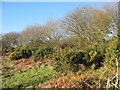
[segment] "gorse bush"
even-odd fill
[[[86,62],[86,65],[89,66],[93,65],[94,66],[95,64],[96,67],[100,67],[104,61],[105,56],[105,52],[106,46],[104,45],[98,45],[100,46],[96,45],[95,46],[89,47],[85,49],[85,58],[84,58]]]
[[[81,51],[75,52],[66,48],[67,49],[61,49],[58,51],[54,53],[53,52],[53,57],[52,58],[54,62],[54,69],[57,71],[63,72],[72,71],[76,71],[77,69],[77,64],[84,63],[85,62],[83,58],[84,58],[84,53]]]
[[[90,58],[90,62],[94,61],[94,58],[97,56],[98,52],[93,50],[89,52]]]
[[[107,66],[108,66],[112,67],[110,66],[114,67],[116,64],[116,59],[117,61],[119,54],[120,56],[120,52],[118,50],[118,46],[117,48],[118,41],[117,37],[114,37],[113,42],[112,40],[112,44],[109,44],[111,45],[107,48],[106,49],[105,58],[105,62],[103,63]]]
[[[19,52],[15,52],[17,51],[13,52],[9,55],[9,59],[12,60],[18,60],[22,58],[22,54]]]
[[[52,58],[54,62],[54,69],[59,72],[65,72],[69,71],[70,67],[70,62],[67,58],[66,56],[69,51],[70,50],[64,49],[60,49],[60,50],[54,53],[53,52],[53,57]]]
[[[9,51],[5,48],[1,48],[3,49],[0,51],[2,51],[2,55],[3,55]]]
[[[35,53],[38,49],[38,47],[28,47],[29,50],[31,50],[33,56]]]
[[[16,47],[14,51],[15,52],[13,52],[9,55],[9,59],[12,60],[16,60],[24,58],[28,58],[32,55],[32,51],[27,47]]]
[[[66,55],[67,59],[74,63],[75,64],[85,64],[86,61],[84,59],[85,55],[84,57],[84,52],[82,51],[78,51],[76,52],[70,52]]]
[[[103,64],[104,55],[100,53],[102,52],[94,51],[90,51],[89,56],[90,54],[90,60],[88,61],[92,64],[95,64],[99,66],[101,65],[102,62]]]
[[[3,46],[1,50],[2,54],[3,55],[4,55],[8,52],[13,52],[14,50],[14,48],[13,47],[9,48],[4,48]]]
[[[51,57],[51,56],[53,52],[53,48],[51,47],[41,47],[35,52],[34,57],[35,55],[35,59],[44,58],[46,56],[47,57]]]
[[[93,48],[89,47],[90,48],[87,48],[83,51],[85,51],[84,56],[85,54],[85,58],[83,58],[87,61],[85,62],[88,63],[90,59],[90,55],[89,54],[91,50],[92,52]]]
[[[20,51],[18,51],[22,54],[22,58],[29,58],[32,54],[31,50],[27,47],[23,47],[23,49],[22,47]]]
[[[21,46],[17,46],[14,50],[15,51],[20,51],[22,47]]]
[[[96,68],[101,66],[104,60],[105,55],[104,54],[106,53],[101,52],[95,48],[88,48],[84,51],[81,50],[77,51],[73,51],[73,49],[70,49],[66,48],[64,49],[60,49],[60,50],[55,52],[54,54],[53,52],[53,58],[52,58],[54,62],[54,66],[55,70],[59,71],[64,72],[71,70],[75,71],[78,70],[77,65],[82,64],[86,66],[90,66],[94,69],[96,69]]]

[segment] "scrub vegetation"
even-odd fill
[[[31,25],[26,27],[21,33],[11,32],[3,35],[0,41],[2,44],[0,51],[2,60],[2,63],[0,67],[2,70],[0,77],[2,80],[2,88],[87,88],[114,88],[119,89],[118,82],[119,84],[118,75],[118,62],[120,62],[120,44],[118,44],[120,39],[118,35],[118,14],[116,4],[112,5],[112,6],[108,4],[104,4],[103,9],[99,9],[97,6],[88,6],[77,8],[70,12],[64,17],[60,20],[51,20],[47,21],[45,25]]]

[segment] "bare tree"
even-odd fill
[[[8,49],[12,47],[14,47],[18,45],[18,41],[19,37],[20,34],[15,32],[11,32],[9,33],[8,33],[2,36],[2,48],[4,48]]]
[[[44,30],[43,30],[45,34],[48,39],[48,40],[53,39],[61,39],[63,37],[63,33],[60,27],[60,21],[54,20],[51,20],[47,21],[45,25],[43,27]]]
[[[26,29],[22,31],[19,41],[19,43],[21,43],[23,45],[29,44],[28,43],[39,39],[40,40],[44,40],[44,36],[42,32],[42,26],[40,25],[33,25],[26,27]]]
[[[25,28],[26,29],[22,31],[19,41],[22,45],[25,45],[29,43],[30,42],[35,42],[37,39],[37,41],[42,40],[44,42],[48,40],[55,39],[60,39],[62,37],[62,33],[60,33],[60,30],[58,21],[54,20],[51,20],[47,21],[45,25],[41,26],[43,25],[32,25]]]
[[[78,8],[76,9],[72,12],[67,15],[63,20],[63,27],[67,32],[67,33],[71,35],[75,35],[81,38],[80,39],[80,40],[87,45],[88,44],[92,44],[93,42],[100,41],[104,38],[102,37],[106,37],[106,36],[109,32],[111,27],[110,26],[111,22],[113,25],[112,20],[113,22],[113,18],[111,18],[113,14],[111,12],[114,10],[110,7],[110,8],[107,5],[105,10],[105,7],[104,9],[100,9],[95,6],[86,6],[88,7]],[[108,7],[110,10],[107,10]],[[112,11],[110,11],[111,9]]]

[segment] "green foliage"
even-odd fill
[[[60,49],[60,50],[54,53],[53,52],[53,57],[52,58],[54,61],[54,68],[56,71],[65,72],[72,70],[70,71],[76,71],[77,69],[77,64],[84,63],[85,62],[83,58],[84,58],[84,53],[81,51],[75,52],[69,49]]]
[[[96,64],[93,63],[91,66],[91,69],[94,70],[96,69]]]
[[[14,48],[12,47],[7,48],[3,47],[2,47],[1,51],[3,56],[4,55],[8,52],[13,52],[14,50]]]
[[[83,51],[85,51],[85,58],[84,58],[88,64],[88,61],[89,63],[90,57],[89,52],[93,50],[94,49],[90,47],[88,48],[87,48]]]
[[[9,55],[9,59],[12,60],[18,60],[22,58],[22,54],[19,52],[13,52]]]
[[[40,58],[44,58],[44,56],[50,57],[53,52],[53,48],[51,47],[40,47],[35,53],[35,58],[39,59]]]
[[[30,47],[30,45],[28,48],[32,53],[33,56],[38,49],[38,47]]]
[[[23,49],[22,47],[20,51],[18,51],[22,54],[22,58],[29,58],[32,54],[31,50],[27,47],[23,47]]]
[[[119,54],[117,47],[118,49],[117,44],[118,40],[117,37],[113,37],[113,39],[108,42],[110,44],[106,44],[102,43],[104,44],[99,43],[101,44],[96,44],[90,48],[85,51],[86,52],[85,56],[86,60],[89,64],[94,66],[93,64],[95,64],[95,66],[100,66],[101,66],[101,63],[103,63],[103,61],[106,66],[111,66],[109,67],[113,66],[111,67],[115,66],[115,61],[118,57],[118,53]]]
[[[42,44],[42,47],[49,47],[47,46],[52,47],[59,47],[60,45],[60,40],[56,39],[51,39],[47,41]]]
[[[116,61],[118,57],[119,53],[117,45],[118,40],[117,42],[117,38],[113,39],[113,40],[110,45],[106,50],[105,57],[105,65],[109,66],[112,67],[110,66],[114,67],[116,65]]]
[[[82,45],[79,41],[80,38],[76,36],[71,36],[66,39],[61,40],[60,42],[60,46],[62,49],[67,48],[78,48],[82,46],[80,45]]]
[[[15,52],[13,52],[9,55],[9,59],[12,60],[18,60],[24,58],[29,58],[32,54],[31,50],[27,47],[16,47],[14,51]]]
[[[25,46],[29,47],[33,47],[32,48],[38,47],[42,45],[43,41],[39,39],[35,40],[34,40],[30,42]]]
[[[46,66],[48,67],[42,66],[38,68],[34,68],[26,71],[17,72],[9,74],[7,74],[3,75],[2,82],[2,88],[17,88],[21,86],[23,88],[30,87],[28,86],[33,86],[33,87],[41,83],[43,83],[49,80],[57,77],[58,76],[60,75],[55,71],[54,71],[52,67],[50,67]]]
[[[97,56],[98,52],[94,51],[90,51],[89,53],[90,57],[90,62],[93,61],[96,56]]]
[[[100,67],[102,65],[100,64],[104,62],[105,54],[106,45],[102,44],[104,45],[100,44],[98,45],[97,43],[96,45],[86,48],[85,53],[85,58],[84,58],[86,61],[86,65],[93,67],[91,65],[95,66],[94,65],[97,67]]]
[[[3,55],[9,51],[5,48],[2,48],[2,55]]]
[[[62,49],[66,48],[70,48],[74,47],[76,43],[73,43],[72,39],[70,42],[70,39],[65,39],[67,40],[62,40],[60,46]]]
[[[20,51],[22,47],[21,46],[17,46],[14,50],[15,51]]]
[[[66,49],[62,50],[61,48],[60,50],[54,53],[53,52],[53,57],[52,58],[54,62],[54,69],[57,71],[61,72],[65,72],[69,70],[70,64],[69,65],[68,60],[66,56],[66,54],[70,51]]]
[[[70,52],[66,55],[68,60],[72,61],[74,64],[85,64],[84,56],[85,58],[84,53],[83,51],[78,51],[76,52]]]

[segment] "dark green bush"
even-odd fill
[[[17,46],[14,50],[15,51],[20,51],[22,47],[21,46]]]
[[[32,55],[32,51],[27,47],[16,47],[14,51],[15,52],[13,52],[9,55],[9,59],[12,60],[16,60],[24,58],[28,58]]]
[[[71,48],[75,46],[73,43],[69,42],[65,41],[67,42],[62,42],[62,44],[60,44],[60,48],[64,49],[65,48]]]
[[[98,44],[100,45],[97,44],[91,47],[86,48],[85,53],[85,58],[84,58],[86,61],[86,65],[89,66],[93,65],[94,64],[97,66],[95,67],[100,67],[104,61],[105,55],[105,53],[106,45],[104,45]]]
[[[93,48],[89,47],[90,48],[87,48],[83,51],[85,51],[84,55],[85,55],[84,59],[86,60],[86,64],[87,66],[91,65],[90,62],[90,55],[89,54],[91,50],[92,52]]]
[[[2,48],[2,55],[3,55],[9,51],[5,48]]]
[[[19,52],[22,54],[22,58],[28,58],[32,55],[32,51],[27,47],[22,47],[24,48],[21,48]]]
[[[28,49],[32,51],[32,54],[33,56],[38,49],[38,47],[28,47]]]
[[[83,51],[79,51],[77,52],[69,52],[66,54],[66,58],[70,61],[75,64],[85,64],[84,56],[85,58],[84,53]]]
[[[112,42],[111,40],[111,43],[109,47],[107,49],[106,47],[105,60],[104,64],[107,66],[111,67],[115,67],[116,65],[116,60],[118,60],[120,53],[118,50],[118,45],[117,47],[118,40],[116,36],[115,40],[114,38]]]
[[[15,52],[17,51],[13,52],[9,55],[9,59],[12,60],[18,60],[22,58],[22,54],[19,52]]]
[[[54,53],[53,54],[52,60],[54,61],[54,69],[59,72],[63,72],[61,73],[66,72],[70,70],[70,61],[67,59],[66,54],[70,51],[66,49],[59,49],[61,50],[57,51]]]
[[[3,46],[1,50],[2,54],[3,55],[4,55],[8,52],[13,52],[14,50],[14,48],[13,47],[9,48],[4,48]]]
[[[84,58],[84,53],[81,51],[75,52],[71,50],[66,48],[67,49],[61,49],[58,51],[54,53],[53,52],[53,57],[52,58],[54,61],[54,69],[57,71],[64,72],[71,71],[75,72],[73,71],[77,71],[77,64],[81,64],[82,63],[83,64],[85,62],[83,58]]]
[[[60,45],[60,41],[57,39],[51,39],[47,41],[42,44],[41,47],[59,47]]]
[[[80,46],[79,43],[79,39],[76,37],[71,37],[73,36],[70,37],[66,39],[64,39],[60,41],[60,46],[62,49],[67,48],[74,48]]]
[[[43,58],[44,58],[44,56],[50,57],[53,52],[53,48],[51,47],[40,47],[35,53],[35,57],[36,59]]]

